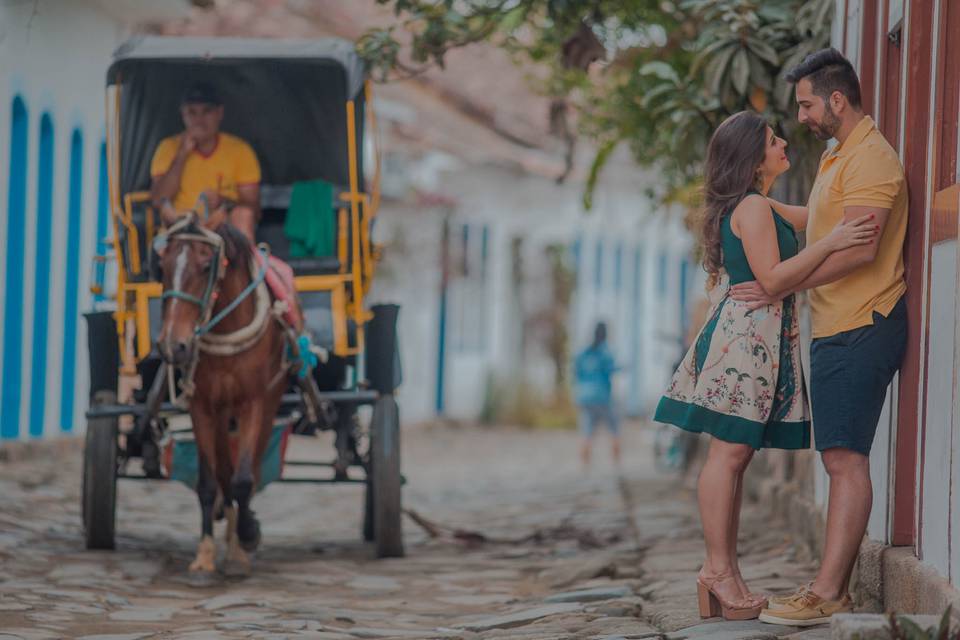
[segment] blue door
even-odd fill
[[[4,329],[3,347],[2,394],[0,398],[0,438],[17,438],[19,434],[19,420],[22,379],[21,373],[23,305],[23,268],[25,237],[28,125],[28,112],[23,99],[17,96],[13,99],[9,154],[9,185],[6,227],[7,235],[4,298],[5,302],[3,323]]]
[[[48,335],[51,241],[53,234],[54,131],[52,118],[49,113],[43,113],[40,123],[40,138],[38,154],[37,209],[37,225],[35,249],[35,289],[33,318],[34,328],[32,355],[29,434],[37,438],[43,434],[46,398],[47,349]]]
[[[63,363],[61,377],[61,405],[60,426],[62,431],[69,432],[73,429],[73,422],[76,376],[76,360],[79,288],[81,227],[82,217],[83,155],[83,134],[78,128],[71,134],[69,177],[66,266],[64,279],[65,285]]]

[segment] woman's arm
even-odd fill
[[[872,217],[868,215],[851,222],[842,222],[826,237],[810,245],[791,258],[781,261],[775,224],[769,203],[761,196],[747,196],[735,210],[731,221],[734,232],[739,232],[750,267],[765,291],[772,296],[778,296],[789,291],[804,280],[833,252],[851,246],[871,243],[876,232],[875,225],[865,225]]]
[[[785,204],[768,197],[767,199],[770,205],[776,212],[789,221],[796,231],[803,231],[807,226],[809,211],[806,206],[793,205]]]

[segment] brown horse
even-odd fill
[[[191,214],[170,228],[160,264],[163,272],[163,320],[157,346],[164,360],[182,373],[198,454],[198,479],[196,488],[201,509],[202,538],[190,570],[195,575],[215,572],[216,546],[213,536],[213,523],[218,499],[222,499],[223,513],[227,519],[225,573],[248,575],[251,563],[246,552],[255,549],[260,539],[260,526],[250,506],[259,478],[261,462],[285,386],[284,365],[285,335],[282,327],[267,307],[273,304],[265,285],[252,286],[258,269],[253,266],[252,246],[244,235],[228,224],[220,224],[213,232]],[[231,310],[227,307],[249,288],[251,292]],[[237,437],[236,457],[231,457],[230,437]],[[230,434],[231,424],[236,424],[236,434]]]

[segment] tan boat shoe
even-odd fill
[[[799,597],[812,588],[813,580],[800,587],[792,593],[784,595],[774,596],[768,597],[768,609],[778,609],[788,604],[795,599]]]
[[[849,594],[837,600],[825,600],[812,591],[808,589],[796,595],[789,601],[779,605],[775,608],[766,608],[759,614],[759,620],[765,623],[793,626],[810,626],[827,623],[834,614],[851,612],[853,608]]]

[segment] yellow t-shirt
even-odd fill
[[[214,150],[206,156],[195,150],[187,158],[182,175],[180,189],[172,202],[177,211],[186,211],[194,208],[201,193],[206,190],[213,190],[223,197],[236,201],[238,197],[238,186],[259,184],[261,177],[260,167],[255,153],[249,144],[238,137],[221,132]],[[174,135],[161,141],[153,156],[150,172],[153,178],[163,175],[169,170],[180,144],[181,135]]]
[[[873,324],[873,311],[886,317],[907,289],[904,279],[903,248],[907,224],[907,190],[902,165],[895,151],[876,127],[873,119],[866,115],[847,139],[823,157],[809,199],[808,242],[813,243],[829,234],[844,216],[844,206],[872,206],[891,210],[874,261],[833,282],[812,289],[809,294],[813,322],[812,334],[814,338],[825,337]]]

